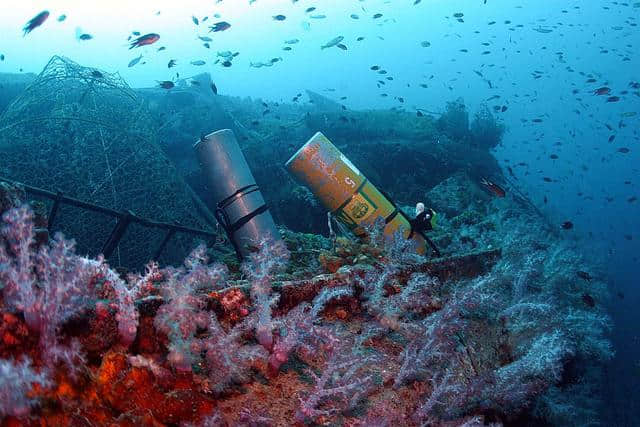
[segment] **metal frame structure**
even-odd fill
[[[117,222],[102,247],[102,253],[107,259],[111,256],[131,223],[135,223],[145,227],[163,229],[167,231],[161,243],[154,253],[151,259],[155,261],[158,260],[166,246],[175,233],[183,233],[215,239],[217,237],[216,233],[210,231],[191,228],[176,224],[160,222],[139,217],[130,211],[119,211],[79,200],[71,197],[65,196],[61,191],[53,192],[4,178],[0,176],[0,182],[5,182],[17,186],[25,191],[25,192],[46,198],[53,202],[48,217],[48,230],[51,231],[61,204],[65,204],[87,210],[100,213],[117,219]]]

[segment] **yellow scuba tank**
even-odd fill
[[[384,235],[391,238],[399,231],[405,239],[410,235],[411,226],[408,218],[364,176],[360,172],[322,133],[318,132],[299,149],[286,163],[287,170],[309,188],[334,217],[349,227],[357,236],[362,237],[366,235],[364,227],[372,224],[379,218],[385,219]],[[421,233],[413,233],[412,238],[415,250],[420,255],[426,253],[426,242]]]

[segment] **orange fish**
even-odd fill
[[[144,35],[137,38],[132,41],[129,49],[130,49],[143,46],[150,45],[156,42],[160,39],[159,35],[155,33],[150,33]]]
[[[503,198],[506,196],[506,191],[501,187],[485,178],[482,178],[481,183],[487,190],[493,193],[496,197]]]

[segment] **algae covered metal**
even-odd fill
[[[381,218],[385,220],[384,234],[390,239],[397,233],[401,233],[404,238],[410,238],[411,226],[407,217],[350,162],[348,158],[329,141],[321,132],[317,133],[286,162],[287,169],[300,181],[306,185],[335,217],[350,228],[358,237],[366,236],[365,228]],[[424,254],[426,250],[426,240],[420,233],[412,233],[411,238],[415,243],[414,247],[417,253]]]

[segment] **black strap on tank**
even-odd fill
[[[228,215],[226,213],[223,208],[218,205],[214,213],[215,216],[218,221],[227,234],[227,237],[232,245],[235,251],[239,261],[242,261],[242,257],[241,254],[240,249],[235,241],[233,237],[233,233],[230,232],[230,227]]]
[[[218,207],[222,207],[223,208],[229,205],[238,195],[242,194],[243,196],[250,193],[255,191],[259,191],[259,187],[255,184],[251,184],[246,186],[239,189],[231,195],[226,198],[222,200],[218,203]],[[246,191],[250,189],[252,191]]]
[[[234,223],[230,227],[231,233],[234,233],[244,226],[247,222],[251,221],[254,217],[267,211],[269,207],[265,204],[248,214],[240,218]]]
[[[229,196],[222,200],[218,203],[214,215],[225,231],[239,259],[242,260],[242,257],[240,249],[234,238],[234,234],[247,223],[253,219],[254,217],[267,211],[269,207],[265,204],[246,215],[238,219],[233,223],[230,222],[230,218],[225,210],[236,198],[245,196],[255,191],[259,191],[259,187],[255,184],[250,184],[239,189]]]
[[[333,214],[336,214],[349,204],[353,198],[357,195],[368,181],[366,177],[361,184],[357,187],[353,194],[342,203],[338,208],[333,211]]]
[[[393,202],[389,201],[391,202],[394,207],[394,211],[388,216],[385,219],[385,224],[389,224],[398,214],[399,213],[399,209],[393,205]]]

